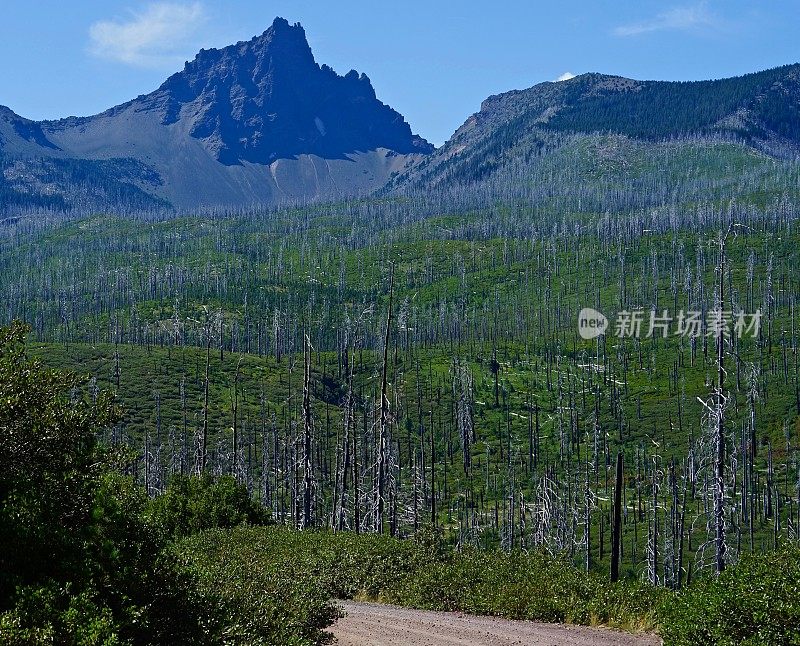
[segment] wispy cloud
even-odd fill
[[[573,73],[568,71],[560,75],[555,81],[558,82],[569,80],[576,77],[574,76],[577,76]]]
[[[675,31],[689,31],[718,26],[718,19],[708,8],[705,1],[695,5],[674,7],[658,14],[651,19],[619,26],[612,31],[614,35],[623,37],[634,36],[653,32],[670,30]]]
[[[185,3],[158,2],[147,5],[142,12],[131,12],[127,20],[101,20],[92,24],[89,29],[90,51],[97,57],[141,67],[162,67],[180,64],[184,58],[192,37],[205,20],[205,10],[200,2]]]

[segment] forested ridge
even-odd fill
[[[763,137],[766,131],[772,131],[791,138],[796,138],[799,124],[796,101],[799,65],[789,65],[734,78],[687,82],[639,82],[629,91],[610,95],[600,92],[595,96],[583,96],[580,85],[574,84],[566,101],[568,106],[547,123],[547,127],[561,130],[614,132],[638,138],[657,140],[694,134],[706,134],[718,129],[730,128],[746,139]],[[724,121],[739,112],[748,115],[736,124],[725,125]]]
[[[642,81],[595,73],[492,96],[437,150],[413,133],[399,114],[377,101],[368,78],[355,72],[342,78],[315,63],[301,27],[279,20],[241,49],[207,50],[155,91],[96,116],[32,123],[3,107],[0,116],[0,214],[11,216],[34,212],[77,216],[99,212],[175,211],[185,214],[252,207],[266,209],[379,194],[398,196],[446,189],[448,201],[462,202],[465,192],[524,199],[565,190],[557,181],[573,166],[575,147],[598,134],[636,148],[636,156],[658,160],[667,151],[715,157],[714,149],[725,143],[744,149],[745,154],[792,162],[800,149],[800,86],[797,63],[731,78],[686,82]],[[281,101],[270,107],[278,122],[264,121],[259,111],[272,95],[270,88],[296,83],[303,88],[304,98],[296,107]],[[258,61],[272,60],[281,74],[264,77]],[[667,184],[656,177],[651,198],[660,203]],[[230,101],[244,101],[248,118],[230,109]],[[120,134],[135,121],[138,125],[120,142]],[[194,150],[194,156],[176,153],[186,148]],[[355,164],[362,170],[354,175],[347,168]],[[226,66],[237,69],[235,81]],[[705,176],[701,162],[697,182]]]

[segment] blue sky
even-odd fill
[[[25,117],[37,119],[92,114],[154,89],[202,47],[220,47],[262,33],[277,15],[303,24],[318,63],[327,63],[344,75],[351,67],[369,75],[380,99],[402,112],[417,133],[440,145],[489,95],[589,70],[643,79],[693,79],[718,78],[800,61],[800,1],[699,0],[690,2],[607,0],[561,1],[507,0],[501,3],[424,1],[386,2],[343,0],[336,2],[249,0],[172,0],[165,2],[130,0],[5,0],[0,19],[0,102]]]

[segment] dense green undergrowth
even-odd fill
[[[243,522],[260,522],[261,509],[252,502],[246,489],[229,477],[218,478],[175,479],[168,492],[155,501],[125,472],[130,469],[125,455],[102,446],[97,439],[101,430],[115,423],[119,413],[108,396],[84,391],[84,381],[73,375],[50,370],[28,357],[24,341],[27,328],[19,324],[0,329],[0,644],[59,644],[80,646],[210,644],[226,643],[225,634],[231,625],[229,600],[206,590],[170,549],[173,538],[209,527],[231,527]]]
[[[726,645],[745,644],[800,645],[800,549],[794,544],[772,552],[745,555],[737,565],[728,569],[718,577],[699,580],[682,594],[671,596],[660,610],[660,630],[666,644],[721,644]]]
[[[718,578],[699,579],[683,592],[675,593],[636,581],[623,581],[613,585],[600,575],[587,575],[564,560],[537,553],[470,550],[457,551],[445,546],[429,531],[410,541],[375,535],[336,534],[319,531],[300,532],[278,527],[241,527],[231,531],[213,530],[190,537],[176,547],[179,558],[203,583],[205,593],[233,600],[237,640],[266,639],[266,643],[313,643],[326,640],[323,630],[338,616],[333,597],[374,600],[424,609],[458,611],[534,621],[605,625],[632,630],[656,630],[668,644],[798,644],[800,551],[793,545],[768,554],[748,555]]]

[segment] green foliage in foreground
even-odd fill
[[[190,572],[186,572],[168,549],[168,534],[160,527],[177,516],[153,509],[143,489],[116,471],[111,456],[96,443],[97,432],[115,421],[116,411],[104,395],[84,396],[79,378],[47,369],[26,356],[22,324],[0,329],[0,644],[143,644],[217,644],[227,616],[222,600],[202,594]],[[188,518],[236,517],[237,509],[225,511],[219,503],[209,511],[200,510]],[[225,483],[209,487],[202,482],[199,489],[226,489]]]
[[[299,618],[305,623],[310,638],[337,614],[330,598],[368,599],[423,609],[455,611],[547,622],[598,623],[634,629],[646,629],[654,627],[654,610],[663,592],[643,584],[624,582],[611,587],[601,576],[587,576],[565,561],[540,554],[490,552],[473,549],[455,552],[429,533],[412,540],[399,540],[379,535],[319,532],[298,532],[277,527],[263,528],[240,528],[229,532],[221,530],[203,533],[180,543],[179,550],[189,569],[206,581],[208,593],[235,598],[243,628],[250,617],[274,616],[279,626],[297,626]],[[274,631],[272,636],[284,640],[289,636]],[[265,589],[267,594],[254,594]]]
[[[163,496],[151,501],[142,488],[116,471],[110,457],[95,440],[99,431],[115,421],[115,409],[102,395],[84,396],[79,378],[48,370],[25,355],[23,325],[0,329],[0,644],[148,645],[161,644],[275,644],[302,646],[330,642],[329,628],[339,615],[332,598],[368,598],[427,609],[454,610],[520,619],[613,625],[630,629],[658,629],[667,644],[800,644],[800,548],[791,545],[771,553],[749,556],[716,579],[700,580],[680,594],[627,580],[613,585],[597,574],[584,574],[568,561],[537,553],[453,550],[431,531],[420,532],[414,540],[318,531],[297,532],[286,528],[234,526],[263,521],[262,512],[233,478],[176,478]]]
[[[317,535],[267,528],[263,534],[257,529],[243,528],[232,530],[212,530],[188,539],[176,549],[186,569],[201,581],[204,593],[225,599],[228,615],[224,643],[247,644],[284,644],[288,646],[302,646],[330,642],[332,637],[323,631],[337,619],[340,614],[331,600],[333,572],[316,558],[324,559],[329,552],[323,549],[315,555],[315,546],[324,547],[311,539]]]
[[[661,609],[661,632],[666,644],[713,644],[736,645],[743,644],[800,645],[800,548],[795,544],[780,550],[757,555],[746,554],[737,566],[730,568],[717,578],[698,581],[682,594],[674,597]]]
[[[668,644],[798,644],[800,611],[800,552],[795,546],[765,555],[748,556],[718,579],[701,580],[679,594],[628,581],[612,585],[600,576],[586,575],[565,561],[540,554],[490,552],[475,550],[457,552],[443,546],[434,535],[424,534],[415,540],[398,540],[383,536],[291,531],[280,527],[242,528],[231,531],[216,530],[195,535],[177,546],[182,562],[204,582],[206,592],[228,598],[236,611],[236,638],[246,642],[254,634],[270,643],[309,643],[326,640],[322,631],[337,615],[330,597],[370,599],[424,609],[456,611],[538,621],[609,625],[634,630],[657,630]]]

